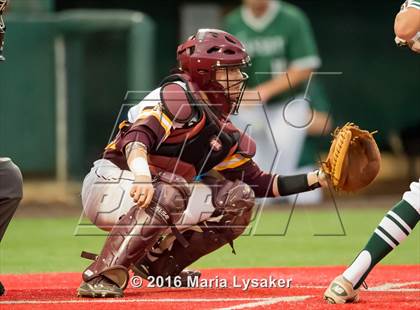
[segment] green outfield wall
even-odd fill
[[[151,2],[132,0],[122,1],[72,0],[40,1],[37,9],[29,9],[21,5],[26,0],[14,0],[15,5],[6,17],[7,27],[5,54],[8,60],[0,65],[0,155],[13,157],[27,175],[36,174],[55,175],[57,163],[57,97],[57,75],[55,46],[57,38],[62,38],[65,42],[67,123],[67,168],[70,175],[78,179],[85,173],[94,159],[98,157],[110,137],[125,94],[127,90],[150,90],[176,65],[175,52],[179,38],[180,12],[182,5],[194,1],[158,0]],[[380,130],[376,136],[382,148],[387,150],[389,134],[420,123],[420,100],[418,96],[420,69],[420,56],[405,49],[397,48],[394,43],[393,26],[394,17],[401,3],[391,1],[380,4],[360,2],[350,3],[331,1],[301,1],[291,1],[303,9],[311,21],[323,62],[321,72],[340,72],[340,75],[326,75],[318,79],[323,84],[331,105],[331,113],[337,125],[351,120],[370,130]],[[220,1],[221,14],[227,12],[241,1]]]
[[[125,10],[69,10],[58,13],[12,13],[7,15],[7,33],[5,50],[6,62],[0,64],[0,147],[0,155],[14,158],[26,175],[54,175],[56,171],[58,147],[57,140],[57,106],[64,98],[66,106],[67,140],[66,164],[69,175],[78,178],[83,175],[93,159],[97,158],[110,136],[124,97],[127,90],[148,90],[154,85],[154,22],[144,13]],[[57,69],[57,39],[63,40],[64,48],[65,70],[61,72]],[[65,89],[63,94],[58,84],[64,77]]]

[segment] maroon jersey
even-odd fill
[[[227,119],[222,116],[216,116],[204,102],[198,93],[191,89],[188,81],[184,79],[182,75],[175,75],[168,78],[160,89],[161,102],[154,106],[144,108],[134,123],[124,122],[120,124],[120,129],[115,139],[105,149],[104,158],[108,159],[122,169],[129,170],[124,150],[128,143],[136,141],[143,143],[147,148],[149,166],[152,174],[156,174],[160,171],[168,171],[182,176],[190,182],[198,175],[204,174],[210,170],[215,169],[230,179],[242,179],[247,183],[253,186],[257,196],[273,196],[272,189],[272,183],[274,176],[262,172],[251,159],[255,152],[255,144],[250,137],[240,131]],[[184,81],[187,86],[186,91],[180,84],[173,83],[178,80]]]

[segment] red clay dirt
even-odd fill
[[[125,294],[125,298],[109,299],[102,299],[80,298],[76,297],[76,289],[80,283],[81,275],[77,273],[59,273],[0,275],[0,278],[7,290],[7,295],[0,297],[0,309],[74,309],[87,308],[91,310],[124,309],[131,308],[150,309],[226,309],[294,309],[298,308],[309,309],[354,309],[420,309],[420,265],[411,265],[407,266],[377,266],[369,276],[367,280],[370,289],[361,291],[361,301],[357,304],[335,305],[329,305],[322,299],[322,295],[329,282],[337,275],[343,271],[345,267],[305,267],[281,268],[213,269],[204,270],[201,284],[209,286],[212,279],[213,288],[148,288],[145,280],[141,288],[134,288],[130,285]],[[284,283],[272,282],[276,287],[266,288],[251,288],[245,289],[242,280],[254,279],[254,284],[265,285],[270,285],[270,275],[272,280],[284,279]],[[223,285],[226,279],[228,288],[216,288],[216,284]],[[286,286],[289,279],[290,288],[277,286]]]

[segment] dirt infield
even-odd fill
[[[294,309],[298,308],[313,309],[322,309],[338,307],[349,309],[420,309],[420,265],[409,266],[378,266],[368,278],[369,290],[361,292],[361,301],[357,304],[350,304],[342,306],[327,305],[322,299],[322,293],[328,284],[344,267],[269,268],[245,269],[204,269],[202,278],[195,288],[149,288],[147,282],[142,283],[142,288],[128,287],[125,298],[113,299],[101,299],[77,298],[74,293],[80,282],[80,273],[58,273],[11,275],[2,275],[1,279],[7,289],[6,295],[0,298],[0,309],[51,309],[59,307],[61,309],[77,309],[88,307],[92,310],[121,309],[129,307],[148,309],[216,309]]]

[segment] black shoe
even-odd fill
[[[87,282],[82,282],[80,286],[77,291],[77,296],[82,297],[101,298],[105,298],[109,297],[112,298],[119,297],[123,297],[123,291],[120,287],[110,280],[102,276],[98,276]]]
[[[183,270],[182,270],[178,276],[179,276],[181,281],[181,286],[179,287],[188,287],[196,285],[201,276],[201,272],[197,270],[191,270],[185,269]],[[173,280],[172,283],[174,283]]]
[[[4,295],[5,293],[5,289],[2,283],[0,281],[0,296]]]
[[[143,258],[135,264],[132,264],[131,269],[135,275],[142,277],[144,279],[148,280],[148,277],[155,277],[162,276],[164,279],[163,283],[162,283],[164,287],[190,287],[189,283],[197,283],[201,276],[201,272],[197,270],[191,270],[185,269],[181,271],[178,275],[174,276],[169,276],[171,278],[167,279],[169,277],[165,275],[154,274],[150,270],[150,262],[147,258]]]

